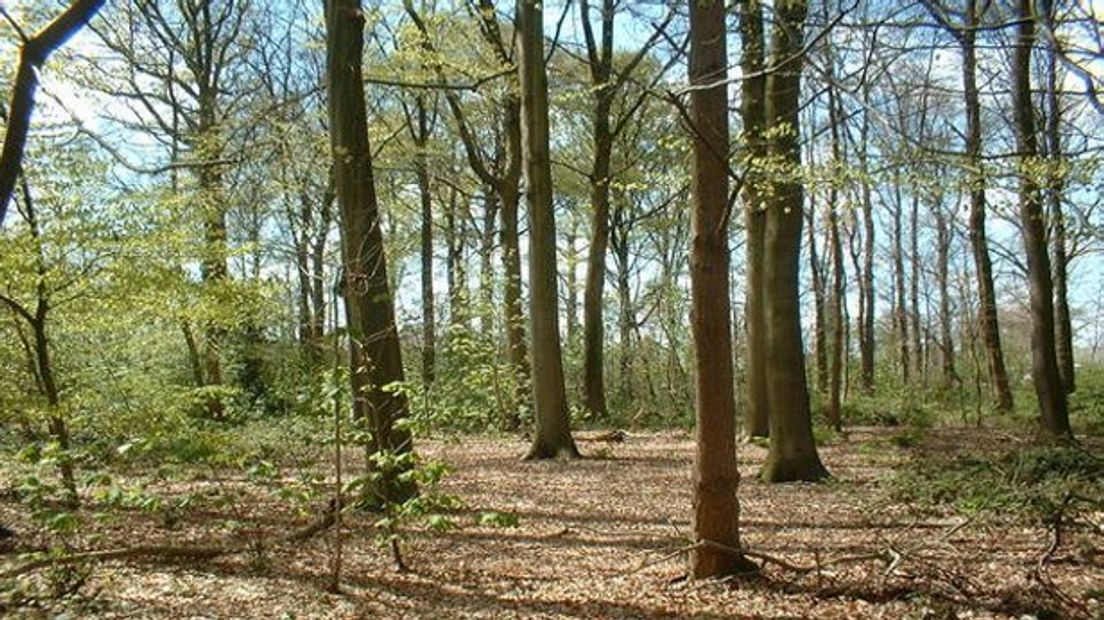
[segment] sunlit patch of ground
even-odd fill
[[[1048,560],[1048,573],[1060,595],[1042,588],[1034,573],[1051,540],[1048,528],[1008,517],[976,519],[894,503],[883,483],[909,453],[886,442],[887,432],[859,428],[842,441],[821,449],[824,462],[837,478],[826,484],[767,485],[754,477],[766,450],[750,444],[740,447],[742,519],[745,542],[754,550],[814,569],[801,574],[768,564],[761,578],[720,583],[683,581],[689,530],[691,438],[684,433],[630,434],[624,443],[579,442],[593,458],[572,462],[520,462],[526,445],[515,439],[465,438],[458,442],[422,442],[421,451],[454,466],[442,489],[461,498],[468,509],[451,516],[461,528],[439,533],[411,532],[402,549],[411,572],[399,573],[387,552],[378,546],[369,516],[353,514],[346,521],[342,593],[327,593],[331,533],[294,546],[275,544],[280,532],[308,522],[281,502],[256,494],[238,473],[222,481],[190,482],[191,493],[204,486],[248,494],[232,505],[186,513],[169,529],[161,517],[135,513],[103,526],[95,547],[155,542],[213,541],[248,535],[260,541],[260,551],[196,564],[145,563],[100,565],[83,591],[99,593],[82,608],[81,617],[118,618],[695,618],[1012,618],[1045,612],[1047,596],[1068,596],[1088,614],[1104,614],[1099,592],[1104,586],[1101,532],[1068,524],[1060,549]],[[985,431],[939,431],[932,441],[1002,444]],[[477,524],[475,516],[485,510],[517,515],[517,527]],[[15,502],[0,503],[0,518],[28,529]],[[247,534],[226,527],[230,519],[258,526]],[[886,558],[838,562],[839,558],[869,555]]]

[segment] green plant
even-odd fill
[[[1043,446],[992,454],[967,453],[950,456],[922,455],[897,473],[891,483],[891,490],[895,498],[925,506],[949,506],[968,514],[989,510],[997,512],[1021,514],[1038,519],[1050,515],[1070,496],[1084,498],[1090,502],[1104,502],[1104,459],[1076,446]]]
[[[519,526],[519,517],[513,513],[494,511],[485,511],[477,514],[475,520],[478,525],[505,528],[515,528]]]

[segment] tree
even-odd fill
[[[594,102],[593,115],[593,159],[589,177],[591,189],[590,200],[593,211],[584,293],[583,327],[584,335],[584,383],[585,405],[593,413],[601,417],[607,414],[604,374],[604,349],[603,292],[606,276],[606,253],[609,242],[610,210],[610,187],[614,173],[611,165],[615,141],[644,101],[643,95],[617,118],[612,113],[613,102],[625,84],[662,34],[673,13],[668,11],[666,19],[654,28],[652,35],[622,67],[614,68],[614,39],[617,4],[614,0],[602,0],[600,42],[596,39],[591,21],[589,1],[581,0],[579,4]]]
[[[750,437],[766,437],[769,433],[769,415],[766,389],[766,341],[765,310],[763,293],[764,233],[766,211],[763,205],[763,178],[758,169],[766,164],[766,140],[762,133],[765,126],[765,75],[763,71],[765,49],[762,10],[760,0],[749,0],[741,4],[740,25],[742,45],[741,69],[746,78],[741,82],[741,113],[748,163],[743,195],[746,240],[745,297],[747,336],[747,400],[744,433]]]
[[[764,234],[764,282],[763,286],[766,341],[767,400],[770,413],[770,447],[762,474],[767,481],[818,480],[829,475],[817,454],[812,428],[799,307],[799,283],[801,236],[804,217],[804,191],[798,171],[801,164],[799,115],[804,23],[808,7],[804,0],[783,0],[776,4],[776,17],[773,35],[774,44],[770,65],[773,69],[766,81],[766,130],[771,137],[769,156],[783,169],[771,178]]]
[[[9,104],[4,114],[7,125],[0,157],[0,226],[4,222],[6,211],[16,187],[17,179],[22,169],[22,162],[34,107],[39,72],[51,54],[88,23],[105,4],[105,0],[75,0],[70,6],[42,29],[29,38],[1,6],[0,11],[17,32],[22,41],[18,66]]]
[[[350,373],[354,418],[366,425],[370,435],[369,454],[385,453],[404,454],[412,450],[412,438],[409,430],[398,423],[409,414],[406,396],[394,388],[395,383],[403,381],[404,375],[384,252],[380,217],[375,190],[364,93],[362,59],[365,18],[359,0],[328,0],[326,8],[328,106],[335,192],[340,214],[342,261],[342,282],[350,355]],[[396,471],[385,467],[382,480],[373,490],[379,500],[404,501],[415,492],[413,484],[398,480]]]
[[[1035,41],[1037,15],[1030,0],[1018,0],[1018,22],[1013,50],[1012,69],[1013,120],[1019,159],[1019,217],[1026,260],[1031,324],[1032,377],[1044,430],[1054,436],[1065,436],[1071,433],[1068,416],[1066,392],[1058,366],[1055,335],[1053,286],[1045,217],[1040,186],[1036,178],[1039,152],[1036,131],[1035,109],[1031,89],[1031,59]]]
[[[533,387],[535,414],[535,432],[528,459],[575,458],[579,455],[570,432],[559,330],[556,236],[549,142],[549,117],[547,79],[544,52],[542,3],[538,0],[518,0],[517,9],[518,66],[521,95],[521,146],[530,228],[529,268]]]
[[[521,119],[521,102],[515,84],[510,83],[501,99],[499,117],[501,123],[495,157],[489,161],[477,138],[457,90],[446,88],[443,93],[456,125],[456,129],[470,167],[482,184],[493,191],[498,200],[487,202],[501,214],[501,234],[502,258],[505,274],[503,289],[503,304],[508,356],[519,378],[529,375],[522,300],[521,257],[518,213],[520,193],[519,184],[522,172]],[[510,69],[514,64],[513,50],[504,36],[492,0],[480,0],[475,8],[481,40],[492,50],[493,57],[508,76],[517,75]],[[443,84],[447,82],[441,55],[430,37],[430,30],[410,0],[404,0],[404,8],[422,37],[422,47],[430,55],[427,63]],[[513,406],[507,420],[507,426],[517,428],[521,421]],[[489,266],[490,235],[484,234],[484,267]],[[487,220],[483,228],[488,232],[493,220]],[[493,213],[495,209],[487,209],[486,213]]]
[[[728,170],[727,66],[725,14],[723,1],[691,1],[690,6],[690,119],[694,136],[693,151],[691,258],[691,321],[696,359],[696,455],[694,467],[693,527],[695,547],[690,559],[693,578],[704,578],[746,573],[755,568],[740,552],[738,489],[739,477],[736,459],[736,406],[733,389],[728,232],[730,213]]]
[[[830,365],[829,404],[828,418],[836,431],[842,430],[842,418],[841,403],[843,388],[843,370],[847,354],[844,343],[846,291],[843,244],[840,231],[839,176],[842,170],[844,157],[841,136],[842,112],[834,76],[834,59],[831,54],[831,43],[828,41],[828,77],[831,82],[828,87],[828,114],[831,156],[828,204],[829,247],[832,268],[830,308],[830,329],[832,341]]]
[[[1048,181],[1045,189],[1049,221],[1052,227],[1053,264],[1054,270],[1054,298],[1056,350],[1063,386],[1067,393],[1073,393],[1076,387],[1072,323],[1068,296],[1069,276],[1069,245],[1064,202],[1064,155],[1061,129],[1062,115],[1058,67],[1060,53],[1056,44],[1050,44],[1046,60],[1044,94],[1045,121],[1043,130],[1044,136],[1043,144],[1048,161]],[[1055,36],[1057,2],[1049,1],[1040,9],[1045,20],[1044,27],[1051,38]]]
[[[53,347],[49,334],[51,310],[60,303],[54,296],[65,286],[51,282],[51,269],[57,270],[58,266],[50,264],[47,257],[46,243],[43,239],[43,226],[28,182],[24,176],[21,183],[22,203],[21,213],[26,223],[29,240],[33,250],[32,261],[35,273],[33,288],[34,306],[21,303],[12,295],[0,291],[0,302],[31,330],[31,338],[26,338],[21,328],[17,328],[38,388],[47,405],[47,421],[48,431],[58,450],[57,462],[67,505],[76,506],[79,500],[74,470],[69,429],[62,406],[60,391],[52,358]],[[76,278],[66,284],[72,285]]]
[[[965,0],[963,24],[959,27],[951,23],[944,8],[934,3],[925,4],[935,19],[957,39],[962,53],[962,74],[966,121],[965,146],[965,164],[968,172],[969,206],[968,230],[978,283],[979,310],[978,317],[989,370],[990,379],[998,411],[1007,413],[1013,410],[1013,399],[1005,363],[1000,333],[992,264],[987,231],[986,176],[983,165],[982,127],[980,93],[977,81],[977,34],[983,15],[976,0]]]
[[[234,285],[230,272],[231,243],[229,214],[237,196],[233,174],[242,170],[241,163],[260,114],[250,108],[263,88],[255,77],[249,61],[264,20],[253,0],[227,0],[216,4],[205,0],[147,0],[119,5],[117,16],[91,26],[105,47],[113,52],[123,64],[119,71],[108,70],[113,65],[90,65],[87,79],[93,87],[109,95],[136,103],[106,112],[117,125],[144,132],[158,144],[168,146],[168,164],[157,169],[138,167],[140,173],[170,172],[172,191],[189,197],[202,217],[202,254],[199,268],[205,305],[216,310],[204,319],[202,345],[199,349],[201,387],[207,388],[206,407],[211,418],[220,419],[224,415],[225,352],[236,318],[218,314],[225,298],[231,296]],[[134,169],[122,151],[111,149],[121,165]],[[246,209],[256,208],[256,201],[245,199]],[[188,171],[190,178],[180,179],[179,170]]]
[[[427,149],[429,140],[436,124],[436,98],[428,103],[424,94],[420,93],[415,96],[413,110],[403,102],[406,125],[414,147],[414,170],[419,196],[421,223],[420,242],[423,349],[422,354],[422,380],[427,387],[433,383],[435,374],[436,329],[433,276],[433,199]]]

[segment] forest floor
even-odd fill
[[[341,593],[326,592],[332,531],[295,544],[278,543],[279,533],[309,522],[286,502],[256,491],[241,472],[166,484],[159,493],[208,491],[212,496],[240,486],[237,503],[214,510],[199,503],[171,520],[140,510],[94,525],[95,535],[82,534],[79,548],[107,548],[150,543],[181,545],[247,536],[269,541],[258,552],[227,555],[210,560],[113,562],[94,565],[78,600],[55,606],[8,610],[21,616],[100,618],[574,618],[1013,618],[1104,617],[1104,533],[1099,512],[1091,516],[1097,527],[1067,523],[1060,531],[1061,545],[1052,550],[1054,526],[1016,517],[982,514],[971,518],[947,509],[920,508],[895,500],[888,483],[894,468],[911,458],[915,449],[894,446],[885,429],[853,429],[847,437],[822,448],[821,456],[836,478],[829,483],[767,485],[754,476],[766,450],[750,443],[740,446],[742,526],[746,546],[796,566],[785,567],[768,561],[760,577],[727,581],[688,582],[684,579],[690,526],[692,437],[684,432],[632,433],[621,443],[581,441],[580,448],[591,457],[577,462],[520,462],[525,445],[515,438],[465,437],[458,441],[425,441],[419,450],[453,466],[439,490],[459,497],[466,508],[451,516],[457,529],[409,532],[401,546],[409,572],[398,572],[387,550],[378,544],[370,515],[353,513],[346,518]],[[1022,439],[993,430],[932,430],[923,443],[932,450],[1007,446]],[[13,499],[0,500],[0,521],[24,532],[33,531]],[[0,556],[0,571],[15,564],[11,552]],[[478,519],[489,513],[510,518]]]

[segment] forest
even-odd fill
[[[506,618],[591,619],[727,618],[1104,619],[1104,4],[1097,0],[247,0],[0,0],[0,618]]]

